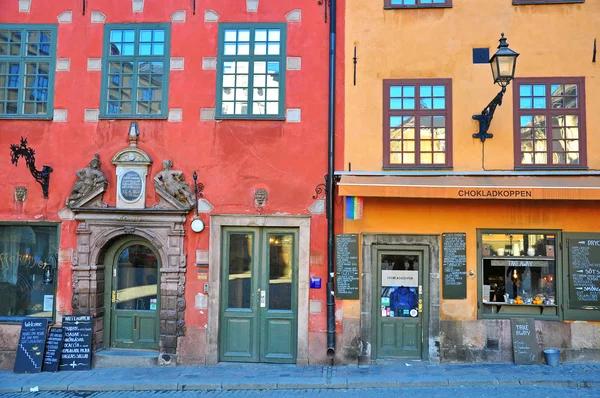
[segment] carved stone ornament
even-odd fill
[[[78,179],[71,191],[71,196],[67,199],[66,204],[69,208],[86,206],[87,207],[102,207],[102,201],[103,195],[106,190],[108,183],[106,178],[100,169],[99,155],[95,154],[93,159],[89,162],[89,167],[82,168],[76,171]]]
[[[256,189],[254,192],[254,196],[255,206],[258,207],[263,207],[266,205],[267,195],[267,190],[263,189]]]
[[[14,188],[15,202],[25,202],[27,198],[28,188],[26,187],[16,187]]]
[[[195,195],[193,190],[184,180],[183,172],[178,170],[172,170],[172,160],[164,160],[162,164],[163,170],[156,174],[154,178],[154,183],[156,191],[161,201],[153,207],[164,208],[173,208],[185,210],[189,210],[195,206]]]

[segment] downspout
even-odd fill
[[[328,237],[327,254],[328,262],[327,267],[328,271],[327,286],[327,357],[333,360],[335,353],[335,319],[334,258],[334,181],[335,121],[335,84],[336,72],[335,68],[336,54],[336,0],[330,0],[330,24],[329,47],[329,88],[328,111],[328,167],[326,197],[326,206]],[[327,0],[324,5],[327,6]]]

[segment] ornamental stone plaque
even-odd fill
[[[137,147],[138,136],[139,136],[138,126],[136,122],[132,122],[128,134],[128,140],[130,144],[128,148],[123,149],[113,156],[112,163],[117,166],[116,174],[117,176],[117,195],[116,208],[139,209],[144,209],[146,206],[146,191],[148,168],[152,164],[152,160],[147,153]]]

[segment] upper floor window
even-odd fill
[[[539,78],[525,79],[519,78],[515,80],[514,92],[515,110],[515,166],[520,167],[547,167],[566,168],[570,167],[579,168],[586,166],[586,152],[584,88],[584,78]]]
[[[452,0],[385,0],[384,8],[417,8],[440,7],[452,7]]]
[[[110,24],[105,26],[103,61],[103,73],[101,103],[101,116],[107,118],[165,118],[167,114],[170,31],[170,24],[136,24],[132,25],[118,24]]]
[[[0,118],[33,118],[48,119],[52,117],[53,107],[53,97],[56,51],[57,29],[55,25],[17,25],[7,24],[0,26]]]
[[[266,24],[219,24],[219,45],[216,117],[220,119],[283,119],[284,115],[286,42],[286,25],[279,23],[270,23]]]
[[[447,79],[427,79],[423,80],[384,80],[384,129],[383,133],[384,153],[384,168],[445,167],[451,167],[451,134],[452,130],[451,109],[451,81]]]

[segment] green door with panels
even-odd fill
[[[373,352],[375,359],[421,359],[423,354],[423,326],[426,314],[422,312],[426,307],[423,302],[424,293],[427,294],[426,287],[426,261],[423,251],[413,250],[406,250],[398,251],[386,249],[374,250],[373,306],[374,336],[376,343]]]
[[[116,244],[109,252],[107,258],[111,260],[106,269],[105,279],[107,296],[105,300],[110,303],[105,319],[105,331],[108,326],[109,340],[109,346],[115,348],[158,349],[159,333],[158,313],[159,309],[158,281],[159,277],[159,259],[155,252],[144,240],[127,239]]]
[[[256,228],[225,228],[223,232],[221,289],[220,332],[219,348],[221,361],[288,363],[296,363],[297,333],[297,288],[298,262],[297,229]]]

